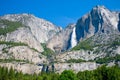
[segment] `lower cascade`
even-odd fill
[[[76,31],[76,27],[74,27],[73,30],[71,38],[71,48],[72,48],[77,45],[76,34],[75,29]]]

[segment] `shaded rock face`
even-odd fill
[[[90,37],[99,32],[107,32],[113,30],[117,30],[118,28],[118,22],[119,18],[118,17],[118,13],[115,13],[110,11],[106,8],[103,6],[97,6],[93,8],[91,12],[90,12],[86,15],[85,15],[80,19],[78,21],[76,25],[76,29],[77,41],[81,40],[82,38],[86,38]]]
[[[119,18],[118,27],[119,33],[120,31],[120,14],[119,12]]]

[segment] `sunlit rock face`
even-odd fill
[[[24,13],[26,14],[19,14],[7,15],[0,17],[3,19],[9,20],[10,21],[14,21],[21,22],[25,25],[29,27],[31,31],[34,36],[40,43],[44,43],[48,41],[50,39],[57,33],[61,30],[61,28],[56,26],[52,23],[43,19],[33,16],[35,15],[28,14]]]

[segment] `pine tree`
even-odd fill
[[[15,76],[15,72],[12,67],[11,67],[9,71],[9,76],[10,80],[14,79],[12,80],[14,80]]]
[[[66,70],[62,72],[60,76],[59,80],[78,80],[75,73],[73,71],[69,70]]]

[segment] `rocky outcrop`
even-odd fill
[[[32,63],[36,64],[37,63],[47,63],[46,57],[44,56],[40,53],[35,51],[27,46],[19,46],[9,47],[9,49],[7,45],[0,45],[1,50],[0,51],[0,59],[10,59],[21,60],[22,62],[22,60]]]
[[[81,50],[77,51],[74,51],[66,52],[62,54],[60,54],[56,56],[56,60],[59,62],[65,62],[71,59],[75,59],[78,60],[79,59],[87,61],[92,60],[93,60],[98,57],[100,57],[98,58],[102,57],[106,55],[104,53],[98,54],[94,54],[93,51],[85,50]]]
[[[24,28],[20,28],[13,32],[7,34],[7,36],[5,36],[5,40],[3,41],[11,42],[9,41],[15,42],[19,42],[24,43],[29,45],[29,47],[34,48],[40,52],[43,52],[43,49],[41,45],[31,32],[29,28],[22,27]]]
[[[4,67],[8,67],[9,70],[11,67],[16,70],[20,72],[20,71],[24,73],[24,74],[28,73],[26,74],[32,74],[36,73],[37,74],[41,72],[42,68],[42,66],[38,66],[33,64],[24,63],[20,63],[15,62],[11,63],[0,63],[0,66]]]
[[[94,70],[95,69],[100,65],[93,62],[87,62],[85,63],[55,63],[54,65],[54,69],[56,73],[60,73],[64,71],[65,70],[72,70],[76,72],[88,70]]]

